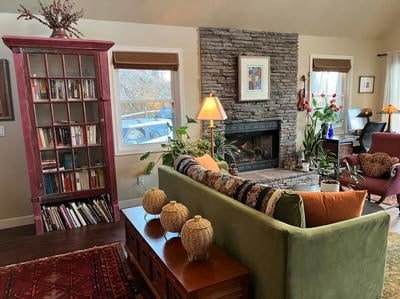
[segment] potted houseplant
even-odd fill
[[[350,164],[344,159],[344,166],[338,171],[335,164],[337,160],[333,155],[324,151],[320,151],[318,154],[317,164],[318,166],[318,172],[320,176],[320,183],[321,191],[326,192],[338,192],[340,189],[340,179],[344,177],[348,177],[351,182],[348,186],[349,186],[355,189],[359,189],[361,185],[361,182],[364,178],[358,168],[350,166]]]
[[[313,94],[312,103],[312,107],[310,112],[313,111],[313,117],[320,122],[321,130],[322,137],[326,137],[329,129],[332,131],[329,137],[333,137],[333,129],[332,125],[340,121],[338,113],[343,107],[342,105],[336,105],[336,93],[333,94],[330,100],[328,100],[326,95],[322,93],[320,96],[325,102],[325,107],[318,107],[317,101]]]
[[[172,138],[168,137],[167,143],[160,145],[164,149],[159,157],[154,161],[149,162],[143,174],[149,175],[152,171],[157,163],[162,161],[162,165],[173,166],[174,161],[180,154],[185,154],[197,157],[197,156],[201,156],[209,152],[210,145],[208,141],[200,138],[201,139],[192,140],[188,130],[190,124],[197,123],[193,118],[186,116],[186,124],[182,126],[175,128],[169,125],[169,129],[174,133]],[[140,157],[140,160],[144,160],[149,158],[152,152],[148,151]]]
[[[157,163],[162,161],[162,165],[173,166],[175,160],[179,155],[184,154],[196,157],[206,154],[210,154],[210,143],[208,140],[200,138],[196,139],[192,139],[188,131],[189,125],[198,122],[190,117],[186,116],[186,124],[182,126],[175,128],[169,125],[169,129],[174,133],[172,139],[170,136],[167,143],[161,145],[164,150],[162,152],[158,158],[154,161],[149,162],[143,174],[149,175],[152,171]],[[237,155],[237,147],[231,143],[227,142],[225,137],[220,134],[216,134],[215,139],[215,146],[216,152],[213,158],[217,161],[221,161],[227,158],[234,162]],[[144,160],[149,158],[152,152],[147,152],[140,157],[140,160]]]

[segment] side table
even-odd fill
[[[141,206],[122,210],[125,217],[126,245],[130,263],[136,267],[156,298],[174,299],[195,298],[207,298],[211,299],[224,298],[248,298],[249,270],[231,258],[221,249],[214,244],[211,249],[210,258],[206,261],[197,261],[189,263],[180,238],[176,237],[166,240],[163,235],[164,231],[158,218],[147,217],[147,222],[144,218],[145,212]]]

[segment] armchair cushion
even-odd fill
[[[359,154],[360,163],[362,171],[368,176],[377,178],[390,175],[391,167],[395,164],[399,162],[399,158],[395,157],[391,157],[388,153],[378,152],[373,154],[365,153]]]
[[[361,215],[363,209],[365,198],[367,194],[366,189],[361,191],[331,192],[315,192],[297,191],[296,193],[302,197],[304,205],[306,224],[307,227],[314,227],[333,223],[357,217]]]

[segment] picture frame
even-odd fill
[[[11,86],[10,79],[9,64],[7,59],[0,59],[0,121],[9,121],[14,120],[14,114],[12,102]]]
[[[358,92],[361,93],[374,93],[374,86],[375,76],[360,76],[359,79],[359,88]]]
[[[262,101],[270,99],[270,58],[266,56],[239,56],[238,62],[239,70],[239,101]]]

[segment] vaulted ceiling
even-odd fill
[[[388,31],[394,26],[399,26],[400,0],[113,0],[75,0],[76,7],[84,9],[84,18],[103,20],[199,27],[221,27],[259,30],[281,32],[297,32],[301,34],[312,35],[375,39],[383,38]],[[22,4],[36,13],[39,6],[37,0],[0,0],[0,12],[16,13],[19,5]],[[52,0],[40,0],[44,3],[50,3]]]

